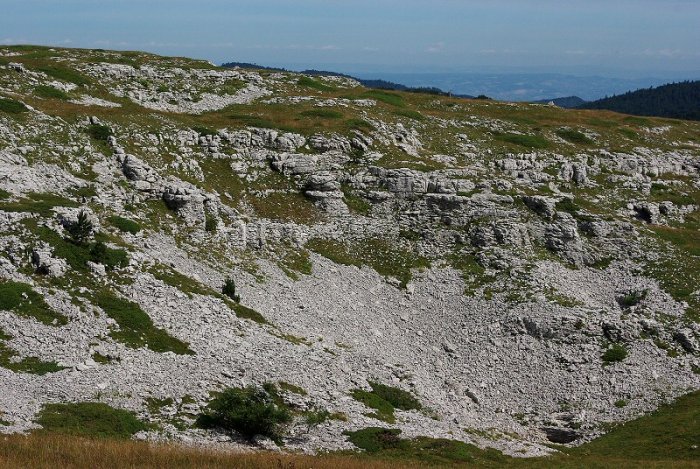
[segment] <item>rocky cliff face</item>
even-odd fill
[[[96,401],[131,410],[160,427],[142,436],[234,445],[237,437],[194,428],[191,422],[213,392],[227,386],[281,382],[287,400],[299,410],[325,409],[339,417],[310,429],[300,421],[291,427],[287,447],[308,450],[351,448],[342,432],[372,426],[400,427],[405,435],[455,438],[521,455],[548,451],[544,443],[581,441],[599,434],[606,424],[634,417],[677,395],[700,388],[700,244],[700,124],[585,111],[565,111],[549,106],[473,101],[367,90],[348,79],[220,69],[201,62],[135,53],[7,47],[0,51],[0,408],[3,433],[36,429],[35,416],[44,403]],[[398,411],[391,423],[352,397],[355,389],[370,389],[370,380],[408,391],[422,403],[423,411]],[[82,242],[70,237],[81,211],[90,221],[92,236]],[[220,294],[226,278],[235,280],[240,302]]]

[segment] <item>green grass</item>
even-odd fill
[[[29,193],[27,197],[15,202],[0,202],[0,210],[8,212],[23,212],[36,213],[43,217],[49,217],[53,215],[53,209],[56,207],[79,207],[78,203],[69,199],[54,194],[40,193]]]
[[[419,112],[414,110],[402,109],[394,111],[394,114],[414,120],[418,121],[422,121],[425,120],[425,116]]]
[[[91,124],[87,129],[87,133],[94,139],[100,141],[108,141],[109,137],[113,135],[111,128],[105,125],[97,124]]]
[[[333,91],[337,88],[332,87],[321,82],[321,81],[310,78],[310,77],[303,76],[298,79],[297,84],[301,86],[323,92]]]
[[[278,382],[278,387],[283,391],[303,396],[305,396],[309,394],[302,388],[293,384],[283,381]]]
[[[306,117],[324,119],[342,119],[344,114],[336,110],[328,109],[310,109],[312,110],[307,110],[300,113],[301,116]]]
[[[251,197],[249,200],[259,217],[285,222],[294,222],[299,224],[308,225],[318,220],[320,214],[312,202],[300,193],[295,192],[293,193],[273,193],[265,197]]]
[[[395,418],[394,413],[396,409],[405,410],[420,410],[422,406],[411,394],[398,388],[385,385],[375,382],[369,381],[372,390],[355,389],[351,391],[351,395],[354,399],[375,410],[370,416],[389,423],[395,423]]]
[[[51,86],[44,85],[40,85],[34,88],[34,93],[35,95],[42,98],[50,99],[69,100],[70,98],[68,94],[61,90]]]
[[[97,305],[104,310],[107,315],[119,324],[120,331],[113,331],[110,335],[115,339],[132,348],[146,347],[156,352],[173,352],[180,355],[191,355],[195,353],[189,349],[189,345],[173,337],[163,330],[156,327],[149,316],[136,303],[116,297],[110,293],[102,292],[97,295]]]
[[[151,429],[151,427],[138,419],[134,414],[125,410],[117,409],[103,403],[89,402],[79,402],[81,403],[45,404],[35,421],[43,427],[42,431],[95,438],[105,438],[130,439],[134,434]]]
[[[0,281],[0,310],[11,311],[23,317],[32,317],[47,325],[64,325],[68,323],[68,318],[52,309],[44,300],[42,296],[37,293],[27,284],[11,281]]]
[[[346,243],[333,240],[327,240],[316,238],[309,241],[306,247],[338,264],[359,266],[366,265],[372,268],[381,275],[394,277],[399,280],[401,287],[405,288],[412,277],[412,269],[421,268],[426,268],[430,266],[429,260],[408,250],[392,244],[388,239],[371,239]]]
[[[532,149],[545,149],[551,145],[544,137],[537,135],[506,134],[497,134],[496,138],[501,141],[512,144]]]
[[[201,295],[215,295],[215,293],[212,289],[189,277],[182,274],[171,268],[161,265],[157,265],[149,270],[154,276],[157,279],[168,285],[177,289],[186,294],[191,298],[194,294]]]
[[[402,107],[406,105],[404,99],[401,95],[387,91],[381,90],[369,90],[362,94],[361,98],[367,98],[372,99],[394,106],[398,107]]]
[[[141,231],[141,226],[136,222],[132,220],[118,216],[112,216],[108,218],[108,222],[122,232],[133,234],[136,234]]]
[[[12,195],[11,193],[5,190],[1,189],[0,190],[0,201],[6,200],[7,199],[11,197]]]
[[[0,111],[9,114],[18,114],[29,111],[28,109],[23,103],[16,101],[12,99],[4,98],[0,97]]]
[[[589,145],[595,143],[590,138],[583,133],[575,130],[569,129],[560,129],[556,131],[556,135],[565,140],[571,143],[583,145]]]
[[[471,444],[453,440],[422,437],[414,439],[405,439],[400,437],[401,430],[373,427],[345,433],[352,444],[365,451],[371,456],[395,461],[418,462],[427,466],[454,467],[507,467],[511,459],[494,449],[481,449]]]
[[[350,210],[355,213],[366,216],[370,214],[372,208],[372,204],[367,200],[360,196],[355,194],[350,187],[346,184],[342,184],[341,189],[344,195],[344,201]]]
[[[232,301],[227,301],[227,303],[234,312],[238,318],[250,320],[259,324],[269,324],[262,314],[253,309]]]
[[[360,118],[350,118],[345,121],[345,126],[351,129],[362,130],[367,130],[371,131],[376,129],[373,125],[365,120]]]
[[[38,70],[55,79],[73,83],[79,86],[88,85],[90,82],[87,77],[72,69],[67,68],[60,66],[53,65],[49,66],[39,67]]]

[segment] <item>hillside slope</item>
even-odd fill
[[[238,435],[197,428],[194,421],[214,394],[224,388],[273,383],[295,416],[284,441],[288,450],[354,449],[346,433],[379,426],[400,429],[405,437],[451,438],[523,456],[550,453],[549,442],[578,443],[599,435],[608,424],[637,416],[699,387],[700,281],[700,124],[524,104],[464,100],[426,94],[369,90],[344,77],[314,77],[284,72],[221,69],[200,61],[129,52],[18,47],[0,49],[0,432],[35,430],[48,403],[98,402],[130,411],[152,425],[135,436],[234,447],[250,445]],[[236,284],[236,294],[222,294],[227,279]],[[328,411],[323,422],[307,423],[318,411]],[[272,440],[256,439],[257,445],[274,446]]]
[[[687,81],[679,83],[668,84],[654,88],[637,90],[587,103],[580,105],[581,109],[602,109],[636,115],[664,117],[684,119],[700,120],[700,81]]]

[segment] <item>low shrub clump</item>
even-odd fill
[[[41,411],[37,420],[45,432],[49,432],[97,438],[107,438],[130,439],[135,433],[149,429],[148,425],[136,418],[131,412],[113,408],[103,403],[81,402],[82,403],[58,404],[46,404]]]
[[[570,129],[561,129],[556,131],[556,135],[565,140],[571,143],[578,144],[583,144],[588,145],[594,143],[590,138],[581,132]]]
[[[371,391],[359,389],[351,390],[352,398],[377,411],[369,416],[391,423],[395,422],[394,411],[398,409],[406,411],[413,410],[419,410],[423,408],[418,400],[409,393],[397,388],[370,381]]]
[[[549,142],[544,138],[542,136],[536,135],[508,134],[500,134],[496,136],[500,141],[534,149],[544,149],[549,147]]]
[[[646,290],[639,291],[632,291],[617,299],[619,304],[623,308],[629,308],[637,305],[646,298],[648,291]]]
[[[618,362],[622,362],[628,355],[628,352],[624,345],[618,344],[614,344],[608,349],[603,353],[602,358],[605,365],[610,364]]]
[[[292,415],[288,407],[279,402],[275,402],[276,398],[263,388],[252,386],[242,388],[228,388],[208,403],[206,411],[200,415],[197,421],[199,425],[205,428],[219,428],[229,431],[236,431],[249,439],[257,435],[263,435],[277,440],[284,434],[284,428],[292,419]]]
[[[40,85],[35,88],[34,93],[37,96],[42,98],[51,99],[68,100],[70,97],[63,91],[52,86]]]
[[[122,232],[133,234],[136,234],[141,231],[141,226],[136,222],[129,219],[118,216],[112,216],[108,218],[109,223],[115,227]]]
[[[0,111],[10,114],[19,114],[28,111],[28,108],[22,103],[11,99],[5,98],[0,98]]]
[[[0,284],[0,310],[8,311],[12,311],[21,316],[32,317],[47,325],[65,325],[69,321],[66,317],[50,308],[42,296],[37,293],[27,284],[11,281],[2,281]]]

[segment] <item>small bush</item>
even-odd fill
[[[93,224],[89,219],[85,211],[80,211],[77,218],[76,222],[71,224],[67,229],[73,242],[79,245],[85,244],[92,234],[93,230]]]
[[[646,289],[641,291],[632,291],[619,298],[618,299],[618,304],[623,308],[629,308],[637,305],[646,298],[648,292]]]
[[[210,232],[216,232],[217,230],[218,223],[217,218],[211,215],[207,215],[206,217],[205,224],[205,231]]]
[[[624,399],[620,399],[620,400],[615,401],[614,405],[618,408],[623,408],[627,406],[628,405],[628,401]]]
[[[93,124],[88,127],[87,131],[90,136],[96,140],[101,141],[107,141],[113,134],[112,130],[106,125],[101,125]]]
[[[112,216],[108,218],[109,223],[115,227],[122,232],[133,234],[136,234],[141,231],[141,226],[137,222],[118,216]]]
[[[83,402],[82,403],[60,404],[45,404],[36,421],[48,432],[75,435],[96,438],[112,438],[129,439],[137,432],[148,430],[149,426],[139,420],[130,412],[119,409],[115,409],[103,403]]]
[[[12,194],[9,192],[2,189],[0,189],[0,200],[4,200],[10,198]]]
[[[4,98],[0,98],[0,111],[10,114],[18,114],[29,111],[28,109],[23,103],[10,99]]]
[[[203,136],[212,136],[217,135],[217,131],[214,130],[208,127],[195,125],[196,126],[192,126],[192,130]]]
[[[224,284],[222,288],[222,293],[229,298],[236,302],[240,302],[240,295],[236,291],[236,285],[234,279],[230,278],[226,279]]]
[[[245,388],[228,388],[208,403],[206,411],[199,416],[197,423],[204,428],[221,428],[225,430],[238,432],[248,438],[252,438],[256,435],[262,435],[278,440],[283,434],[285,424],[289,423],[292,418],[291,413],[286,406],[276,404],[273,396],[263,389],[255,386],[249,386]]]
[[[395,409],[406,410],[420,410],[422,406],[411,394],[400,389],[375,382],[369,381],[372,391],[357,389],[350,392],[353,398],[371,408],[375,409],[377,412],[371,416],[392,424],[395,420],[394,413]]]
[[[604,364],[610,364],[618,362],[622,362],[628,355],[628,352],[624,345],[618,344],[613,344],[610,348],[606,350],[602,357]]]
[[[594,143],[590,138],[581,132],[570,129],[561,129],[556,131],[556,135],[565,140],[571,143],[588,145]]]
[[[97,263],[105,265],[105,267],[111,270],[124,267],[128,264],[129,259],[126,251],[119,249],[113,249],[108,247],[102,242],[98,241],[91,246],[90,254],[91,261]]]
[[[41,85],[34,88],[34,94],[39,97],[48,99],[52,99],[67,100],[71,98],[63,91],[51,86]]]

